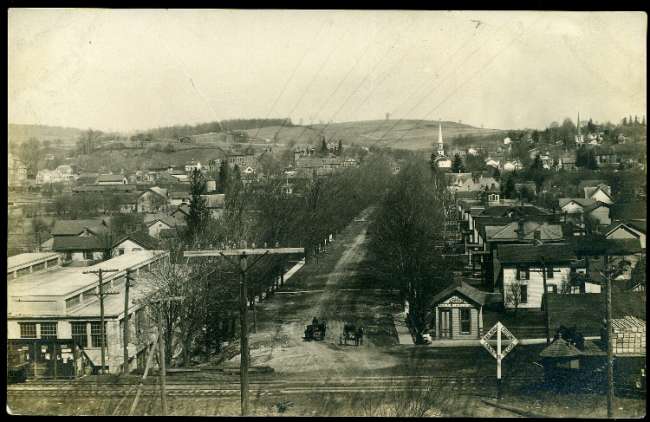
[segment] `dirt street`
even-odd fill
[[[378,290],[370,286],[365,286],[359,279],[359,266],[365,257],[367,237],[366,233],[368,222],[354,222],[331,242],[326,253],[320,256],[318,264],[310,263],[288,280],[284,287],[272,297],[256,306],[257,318],[257,333],[251,333],[251,353],[252,365],[272,367],[275,373],[316,373],[328,380],[352,372],[364,371],[390,367],[396,365],[396,358],[383,353],[383,347],[398,344],[391,316],[391,303],[397,299],[392,292]],[[346,321],[363,326],[365,334],[363,345],[339,345],[343,326]],[[327,320],[326,338],[322,341],[307,341],[303,339],[305,327],[314,317]],[[226,365],[239,364],[238,355]]]

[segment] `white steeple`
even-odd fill
[[[441,121],[439,121],[438,141],[438,151],[437,151],[439,156],[443,156],[444,154],[444,146],[442,134]]]

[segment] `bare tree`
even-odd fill
[[[523,285],[519,279],[515,279],[507,286],[506,291],[506,303],[514,308],[515,317],[519,306],[521,304],[522,298],[521,290]]]

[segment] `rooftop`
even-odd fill
[[[542,259],[547,263],[574,262],[577,258],[571,244],[565,243],[557,243],[555,244],[536,245],[522,244],[515,244],[497,245],[498,260],[503,264],[510,263],[539,263]]]
[[[564,238],[561,225],[557,224],[550,224],[545,222],[541,223],[533,221],[527,221],[523,223],[524,234],[523,232],[523,240],[535,240],[535,232],[539,231],[541,241],[561,240]],[[511,240],[519,239],[519,222],[512,222],[503,226],[486,226],[485,229],[486,236],[488,241]]]
[[[18,269],[26,267],[35,264],[53,259],[58,257],[58,254],[49,252],[50,253],[25,253],[13,256],[7,257],[7,272],[12,272]]]
[[[8,280],[8,296],[67,296],[97,284],[97,276],[93,274],[82,274],[86,272],[101,269],[116,269],[120,272],[108,273],[103,277],[105,281],[122,276],[127,269],[144,265],[167,253],[163,251],[137,251],[122,255],[89,267],[56,267],[46,271],[32,274],[13,280]]]
[[[56,220],[56,221],[51,233],[54,236],[75,236],[81,234],[86,228],[94,234],[104,231],[109,223],[109,219],[96,218],[98,219],[61,220]]]
[[[107,175],[102,175],[98,176],[97,181],[97,183],[104,182],[122,182],[125,177],[124,175],[116,174],[105,174]]]

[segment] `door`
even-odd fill
[[[440,329],[439,338],[451,338],[451,310],[440,310]]]

